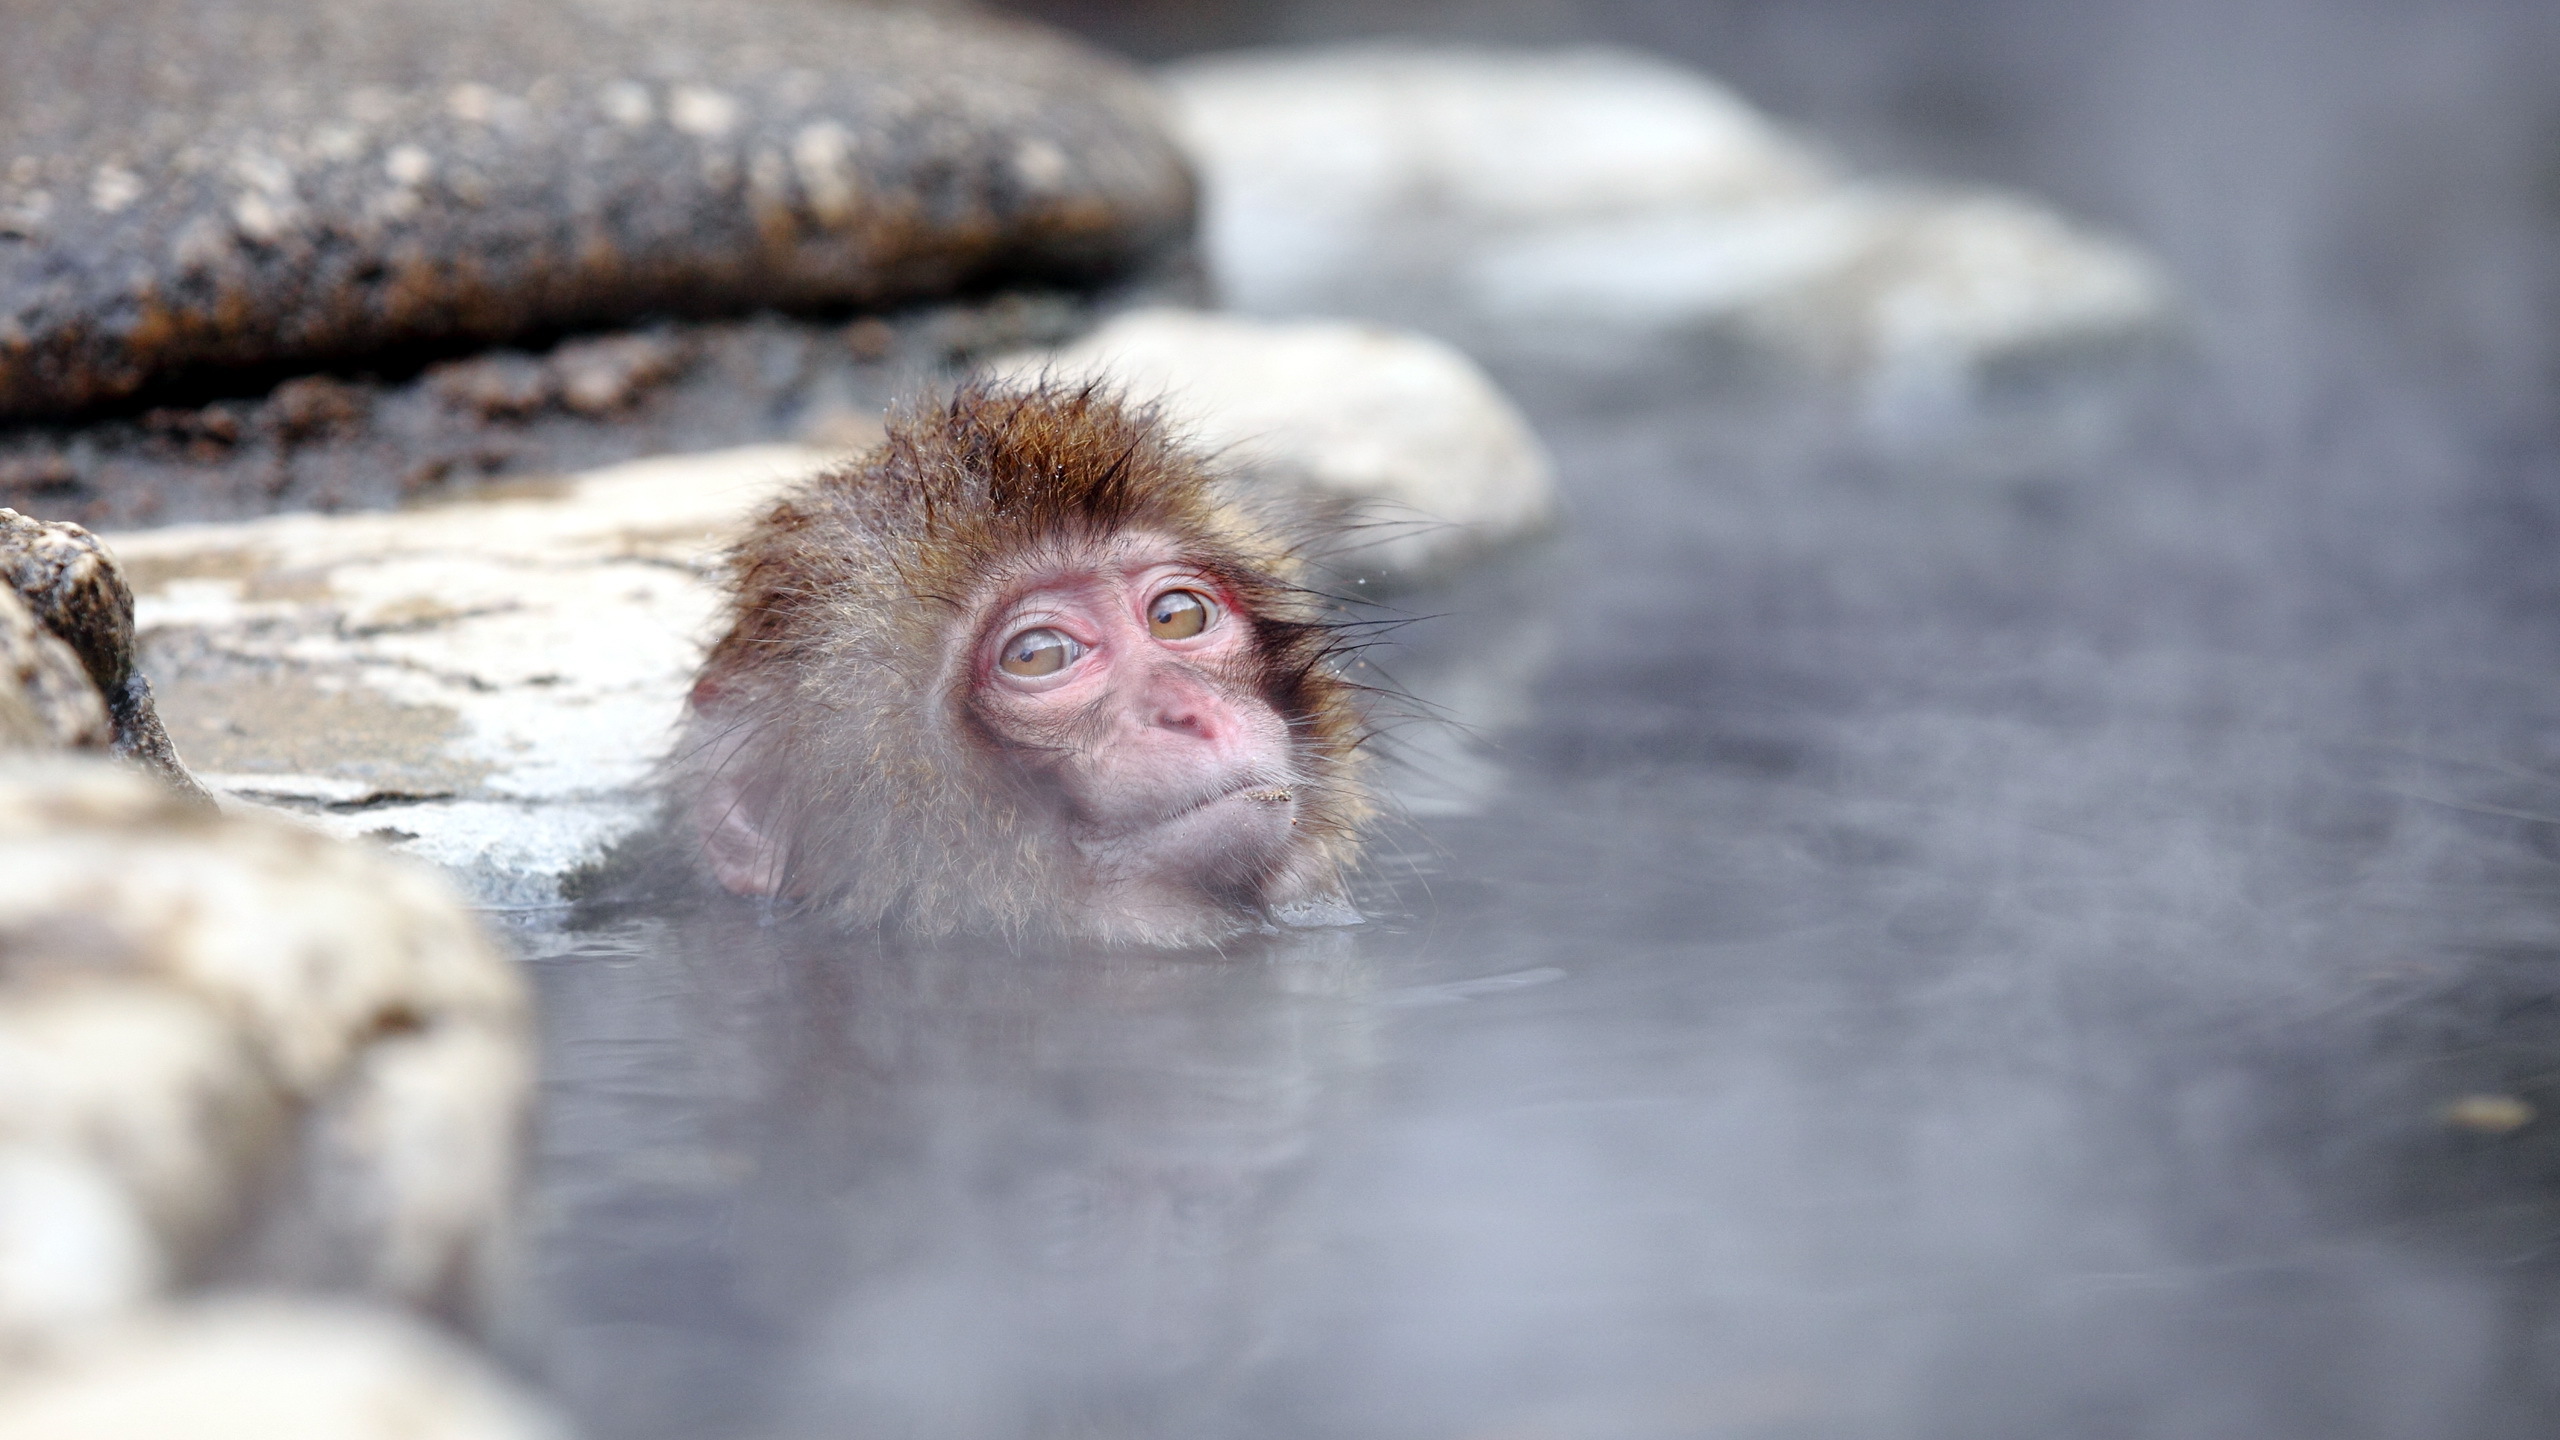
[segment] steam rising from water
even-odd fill
[[[2560,1115],[2500,1138],[2447,1125],[2446,1106],[2480,1092],[2560,1111],[2560,595],[2549,580],[2560,480],[2553,281],[2560,276],[2560,20],[2499,4],[1651,5],[1430,7],[1429,23],[1538,40],[1573,25],[1688,53],[1774,108],[1877,156],[2041,189],[2156,246],[2195,296],[2194,352],[2121,402],[2045,397],[1923,441],[1866,438],[1816,397],[1700,387],[1687,375],[1510,374],[1561,459],[1576,515],[1564,543],[1428,601],[1399,665],[1425,683],[1544,656],[1517,717],[1488,717],[1504,784],[1477,815],[1426,818],[1382,866],[1384,918],[1337,945],[1205,961],[906,954],[733,914],[541,942],[553,995],[554,1370],[605,1434],[992,1435],[2450,1437],[2548,1434],[2560,1410]],[[1375,24],[1306,0],[1302,30]]]

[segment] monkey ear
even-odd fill
[[[747,809],[735,787],[714,782],[697,797],[694,818],[704,860],[714,879],[727,891],[742,896],[773,897],[784,893],[785,848],[764,832]]]
[[[776,897],[784,893],[786,849],[768,830],[751,787],[740,774],[740,761],[752,732],[744,727],[734,727],[694,753],[692,767],[700,778],[689,797],[688,812],[708,872],[726,891],[743,896]],[[695,690],[695,703],[701,710],[707,691],[716,697],[707,679]]]

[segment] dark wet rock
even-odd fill
[[[485,420],[520,419],[540,411],[556,397],[558,388],[544,366],[532,357],[518,353],[494,353],[440,366],[428,373],[427,382],[434,395],[448,407]]]
[[[267,418],[274,438],[284,445],[335,438],[359,430],[370,412],[371,396],[365,389],[324,376],[307,376],[281,384],[269,397]]]
[[[745,320],[677,323],[572,339],[545,351],[496,350],[393,377],[307,375],[283,382],[266,395],[66,426],[28,426],[0,434],[0,505],[98,527],[239,518],[289,509],[371,509],[457,496],[494,479],[566,472],[657,453],[837,434],[845,417],[867,417],[922,380],[1011,349],[1060,343],[1092,323],[1096,301],[1060,292],[1018,293],[844,321],[765,316]]]
[[[29,620],[73,655],[78,668],[67,678],[38,642],[0,641],[16,665],[19,693],[30,698],[60,745],[73,748],[101,745],[154,774],[191,802],[209,809],[213,801],[180,761],[158,717],[150,683],[134,664],[134,597],[115,561],[88,530],[73,523],[39,521],[0,507],[0,572]],[[85,723],[73,723],[87,709],[70,691],[84,688],[102,702],[112,730],[92,738]]]
[[[662,335],[622,334],[570,342],[541,359],[515,352],[495,352],[434,367],[427,375],[428,388],[447,406],[485,421],[519,420],[555,406],[589,417],[609,416],[627,408],[681,373],[692,357],[682,341]]]
[[[625,323],[638,316],[888,305],[998,283],[1097,284],[1147,268],[1185,240],[1192,185],[1140,77],[1045,30],[991,17],[800,0],[542,0],[410,6],[379,0],[101,0],[0,10],[0,419],[70,414],[243,367],[285,374],[388,352],[451,349]],[[154,429],[173,452],[208,461],[255,438],[257,416],[242,410],[171,410]],[[662,361],[596,354],[555,398],[588,414],[630,404]],[[22,490],[78,483],[79,458],[0,454],[0,484]],[[292,416],[266,417],[284,433],[311,434],[310,394],[295,395]],[[321,404],[324,426],[350,418]]]
[[[588,340],[561,347],[550,358],[550,367],[558,387],[557,401],[565,408],[581,415],[606,416],[626,408],[679,373],[689,358],[682,345],[659,335],[625,335]]]
[[[37,447],[20,453],[0,456],[0,493],[16,496],[60,495],[78,489],[81,471],[68,455],[54,449]]]

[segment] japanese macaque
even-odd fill
[[[971,385],[895,416],[875,451],[804,484],[760,518],[730,556],[731,626],[703,664],[674,770],[679,801],[710,875],[729,891],[826,906],[843,922],[927,934],[978,932],[1164,946],[1197,944],[1261,926],[1353,919],[1342,887],[1370,806],[1355,763],[1365,724],[1317,603],[1297,582],[1296,551],[1144,410],[1094,387]]]

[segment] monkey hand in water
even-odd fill
[[[1365,725],[1317,604],[1297,583],[1293,547],[1237,503],[1152,413],[1091,387],[978,385],[896,415],[874,452],[805,483],[757,520],[730,557],[731,625],[701,668],[673,771],[681,809],[709,874],[729,891],[823,905],[844,922],[933,934],[983,932],[1156,945],[1196,944],[1279,921],[1351,917],[1342,886],[1370,805],[1355,762]]]

